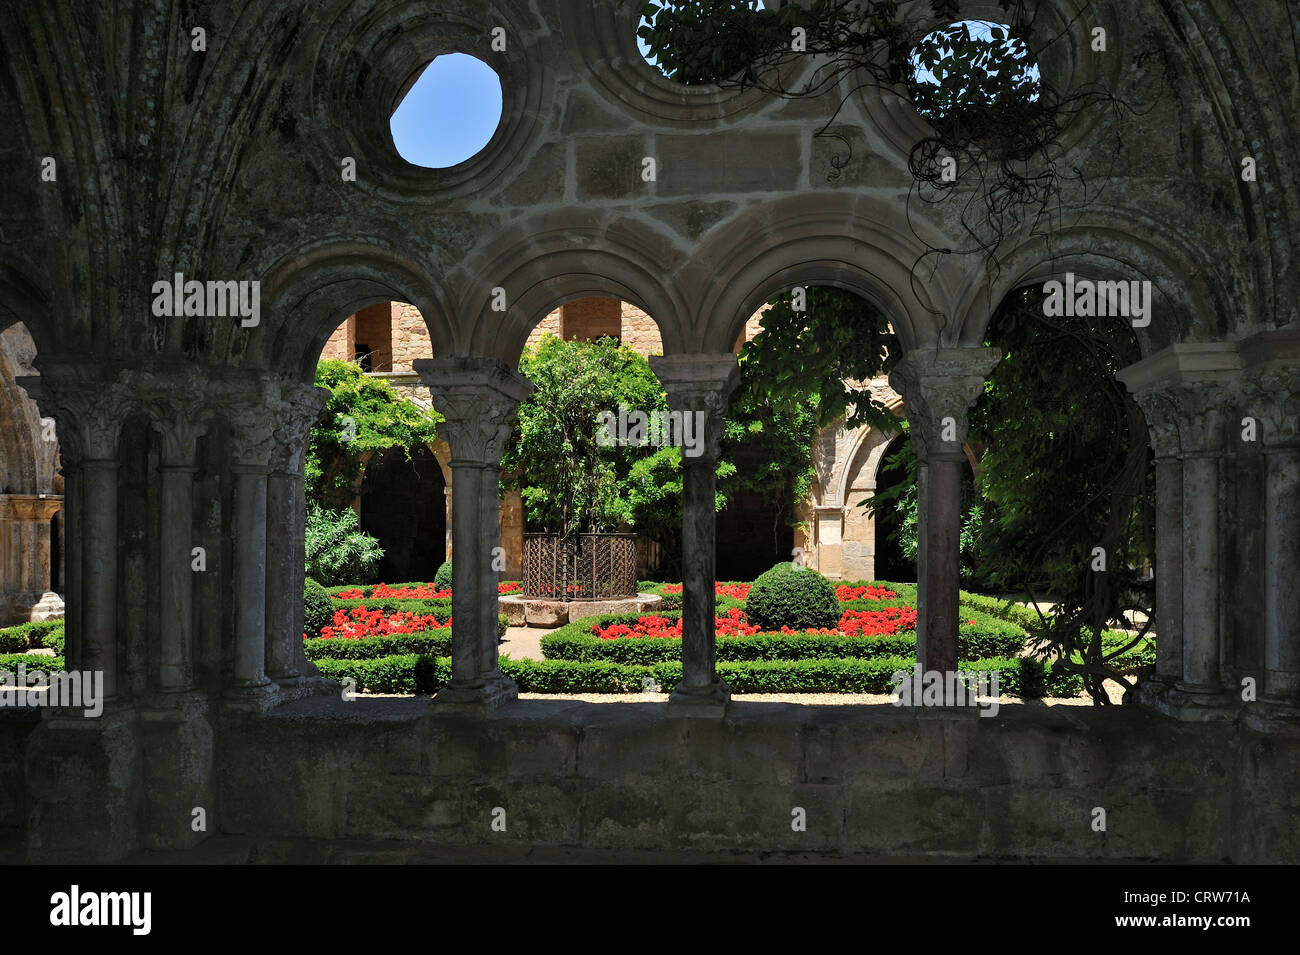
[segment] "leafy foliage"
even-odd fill
[[[436,590],[451,589],[452,585],[453,574],[452,561],[448,560],[442,563],[437,570],[433,581]]]
[[[369,579],[383,554],[383,550],[376,539],[360,530],[358,516],[349,507],[335,512],[309,502],[307,507],[305,541],[307,575],[328,586]]]
[[[986,523],[981,571],[1000,589],[1052,595],[1059,605],[1042,630],[1046,650],[1063,656],[1062,666],[1075,668],[1098,703],[1108,702],[1103,680],[1121,676],[1108,662],[1142,641],[1139,633],[1127,647],[1103,648],[1102,635],[1111,624],[1128,628],[1127,611],[1151,609],[1153,586],[1142,566],[1154,560],[1155,483],[1144,415],[1114,373],[1142,357],[1133,332],[1121,318],[1044,317],[1041,289],[1022,289],[1008,297],[993,320],[989,340],[1002,348],[1006,356],[989,377],[984,394],[971,412],[971,440],[987,445],[979,473],[980,492],[995,507],[996,519]],[[1093,570],[1095,547],[1105,552],[1106,571]]]
[[[622,525],[634,526],[653,521],[655,509],[680,498],[681,484],[677,471],[681,455],[680,448],[646,448],[632,445],[607,447],[598,444],[598,417],[604,410],[618,415],[620,404],[642,412],[667,411],[666,397],[646,358],[630,347],[605,338],[595,342],[565,341],[549,333],[520,359],[520,372],[537,386],[520,406],[516,431],[505,450],[501,470],[514,475],[504,483],[519,486],[530,528],[564,534],[612,530]]]
[[[411,449],[435,440],[437,424],[443,420],[436,411],[426,410],[402,397],[385,381],[366,376],[357,364],[323,359],[316,368],[316,385],[329,389],[330,395],[320,422],[312,430],[306,462],[306,486],[308,500],[335,511],[349,507],[360,485],[366,461],[372,456],[391,448],[402,448],[409,461]]]

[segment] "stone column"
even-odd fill
[[[117,645],[117,577],[118,447],[122,424],[136,409],[135,391],[119,381],[100,381],[91,369],[73,366],[44,369],[42,375],[17,378],[44,413],[54,418],[65,456],[76,462],[79,478],[74,481],[80,513],[69,515],[77,530],[74,543],[76,588],[80,596],[80,607],[74,611],[81,645],[74,653],[81,669],[103,672],[105,701],[116,700],[118,684]]]
[[[1226,437],[1236,413],[1239,359],[1232,343],[1178,343],[1120,371],[1117,377],[1126,384],[1146,415],[1157,460],[1157,506],[1156,603],[1157,679],[1144,681],[1138,691],[1138,701],[1185,722],[1235,718],[1241,698],[1234,688],[1224,686],[1221,668],[1224,623],[1221,611],[1223,526],[1220,476],[1227,451]]]
[[[0,536],[4,574],[0,587],[15,602],[17,611],[27,620],[32,609],[38,605],[51,589],[51,547],[50,520],[62,507],[62,496],[48,494],[0,494]]]
[[[918,593],[917,660],[924,671],[956,672],[960,576],[959,550],[962,478],[967,459],[963,449],[969,424],[968,411],[981,392],[987,375],[1002,357],[1000,351],[984,348],[921,349],[905,356],[890,374],[890,385],[903,397],[912,440],[918,458]]]
[[[193,548],[198,545],[210,550],[211,542],[196,543],[193,536],[194,484],[198,468],[196,463],[197,441],[207,430],[207,424],[198,419],[202,409],[197,400],[164,400],[162,406],[169,416],[153,423],[161,438],[160,485],[159,594],[160,607],[157,685],[160,692],[167,694],[187,691],[193,687],[193,593],[194,585]]]
[[[1156,473],[1156,546],[1155,615],[1153,631],[1156,635],[1156,671],[1150,686],[1138,686],[1140,697],[1165,694],[1183,678],[1183,464],[1178,455],[1181,449],[1177,406],[1160,392],[1141,392],[1134,395],[1147,420]]]
[[[309,444],[311,429],[318,419],[329,396],[327,389],[295,384],[283,387],[277,418],[275,436],[277,441],[267,488],[267,538],[266,671],[271,678],[283,687],[300,683],[305,675],[315,675],[317,669],[305,659],[302,646],[302,598],[305,576],[304,528],[305,520],[304,458]]]
[[[225,695],[259,707],[266,704],[277,688],[265,673],[267,608],[267,486],[275,438],[278,396],[272,384],[264,381],[236,395],[228,402],[234,491],[233,564],[233,598],[235,605],[234,668]]]
[[[1300,373],[1291,367],[1248,375],[1244,389],[1243,413],[1256,419],[1265,456],[1263,597],[1264,601],[1264,679],[1258,699],[1269,720],[1300,724]]]
[[[682,544],[683,584],[682,609],[682,644],[683,678],[669,696],[669,715],[715,717],[724,716],[731,689],[717,676],[715,667],[716,469],[728,400],[740,377],[735,353],[653,356],[650,365],[665,386],[672,411],[681,412],[684,424],[689,416],[699,444],[694,455],[683,448],[683,505]]]
[[[498,359],[474,357],[451,357],[414,361],[414,367],[430,390],[433,404],[447,421],[438,428],[450,447],[453,478],[452,524],[455,544],[453,567],[453,672],[451,681],[439,691],[434,700],[439,709],[487,715],[517,698],[517,685],[499,671],[497,623],[498,608],[497,573],[492,567],[493,551],[499,544],[499,468],[504,445],[512,429],[519,403],[532,389],[532,384]]]

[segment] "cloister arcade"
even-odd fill
[[[638,2],[268,0],[188,11],[61,3],[22,5],[0,23],[0,114],[15,118],[0,149],[0,326],[22,322],[35,344],[35,370],[16,381],[57,426],[61,452],[68,668],[103,670],[110,701],[99,721],[65,713],[3,724],[5,749],[21,767],[3,790],[34,860],[119,859],[145,849],[186,850],[209,836],[190,827],[193,806],[213,807],[216,831],[273,839],[402,838],[390,800],[424,804],[426,838],[465,842],[475,801],[514,798],[535,823],[521,839],[616,846],[642,837],[606,796],[624,783],[623,747],[665,766],[709,766],[749,808],[751,782],[855,790],[871,765],[934,791],[950,784],[914,767],[949,758],[970,724],[863,714],[835,717],[738,709],[713,667],[714,471],[722,410],[738,376],[734,342],[759,306],[797,283],[838,286],[864,297],[888,316],[906,354],[893,374],[920,462],[919,660],[928,670],[956,668],[959,499],[967,412],[1000,355],[982,345],[991,313],[1010,290],[1062,276],[1150,281],[1155,292],[1151,325],[1138,330],[1144,358],[1121,375],[1146,412],[1158,469],[1158,668],[1140,687],[1141,714],[1077,714],[1069,725],[1023,719],[968,744],[1004,768],[995,793],[943,788],[958,820],[1002,810],[1007,821],[966,848],[1061,856],[1300,859],[1300,842],[1284,821],[1295,809],[1294,760],[1300,744],[1300,272],[1300,144],[1292,117],[1300,76],[1280,37],[1297,30],[1293,6],[1242,16],[1234,4],[1041,0],[1032,43],[1046,77],[1105,84],[1154,106],[1138,116],[1082,115],[1065,131],[1061,148],[1089,185],[1066,184],[1057,226],[1005,237],[993,271],[981,255],[926,255],[960,243],[948,211],[911,202],[907,152],[927,126],[895,91],[866,88],[847,97],[833,139],[817,136],[828,102],[674,85],[644,64],[634,44]],[[651,361],[674,409],[704,412],[711,425],[704,455],[683,462],[684,676],[663,713],[644,718],[522,702],[497,662],[495,546],[501,449],[529,383],[515,369],[532,327],[564,303],[593,294],[623,299],[656,318],[664,353]],[[383,302],[412,302],[424,318],[435,357],[414,364],[445,424],[454,497],[454,677],[427,708],[382,718],[323,682],[303,654],[303,453],[323,401],[312,374],[329,336],[349,314]],[[408,77],[440,52],[472,52],[501,76],[504,118],[483,152],[450,170],[416,169],[397,157],[386,123]],[[1062,792],[1014,755],[1034,751],[1082,790],[1102,777],[1143,813],[1148,832],[1095,847],[1055,830],[1036,837],[1025,793]],[[156,317],[151,286],[180,272],[186,279],[260,282],[260,323],[229,316]],[[662,831],[695,845],[748,845],[744,821],[697,820],[665,802]],[[1157,90],[1133,64],[1157,58],[1170,81]],[[899,848],[874,829],[855,844],[864,852]],[[1183,831],[1188,806],[1226,824]],[[1220,767],[1203,806],[1200,752]],[[1091,26],[1108,27],[1107,53],[1089,52]],[[936,853],[948,829],[906,843]],[[997,3],[974,2],[970,15],[998,19]],[[1239,177],[1245,154],[1258,159],[1258,181]],[[385,821],[362,819],[351,808],[364,798]],[[273,785],[286,805],[266,807],[256,794]],[[207,28],[206,51],[191,50],[191,28]],[[1258,441],[1241,440],[1244,418],[1258,421]],[[57,161],[57,180],[41,179],[41,157]],[[206,571],[191,570],[193,548],[205,548]],[[712,799],[692,780],[680,799]]]

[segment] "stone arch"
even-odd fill
[[[633,304],[652,318],[658,326],[666,355],[686,350],[687,335],[681,319],[689,313],[677,289],[662,279],[681,255],[664,237],[640,226],[619,229],[619,240],[611,239],[608,228],[577,227],[567,228],[559,221],[524,243],[514,241],[487,250],[474,262],[473,273],[484,277],[455,312],[480,317],[466,343],[469,353],[496,357],[515,366],[532,329],[549,313],[566,302],[593,295],[613,297]],[[492,289],[504,288],[508,308],[504,314],[491,310]]]
[[[1092,280],[1131,277],[1152,282],[1153,314],[1150,327],[1134,329],[1144,356],[1184,338],[1218,337],[1224,333],[1221,323],[1237,309],[1228,308],[1228,295],[1207,252],[1197,250],[1188,238],[1176,234],[1172,223],[1136,222],[1118,215],[1093,223],[1077,224],[1054,233],[1050,249],[1041,237],[1027,237],[998,256],[997,272],[991,283],[974,273],[962,290],[954,312],[961,344],[976,345],[982,343],[992,316],[1005,297],[1017,288],[1058,278],[1067,270]],[[1178,321],[1156,321],[1161,306],[1172,310]],[[1161,241],[1149,237],[1158,231]]]
[[[723,228],[692,257],[684,283],[693,289],[698,340],[705,351],[728,351],[747,319],[770,298],[798,284],[829,285],[855,292],[887,314],[905,350],[936,339],[943,329],[934,316],[946,313],[960,277],[950,274],[953,267],[945,262],[922,286],[914,281],[912,267],[928,249],[911,237],[911,228],[897,203],[857,198],[845,212],[846,198],[838,194],[820,194],[779,202],[750,211]],[[936,232],[926,239],[940,245],[944,239]],[[924,232],[925,223],[913,223]]]
[[[304,381],[312,381],[315,366],[328,339],[343,319],[369,305],[398,300],[414,304],[425,322],[435,354],[449,353],[454,349],[455,333],[440,289],[434,288],[416,263],[359,242],[328,243],[284,259],[264,283],[267,304],[263,318],[276,329],[267,338],[266,351],[254,355],[255,360]]]

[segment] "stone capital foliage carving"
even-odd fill
[[[282,389],[277,412],[277,426],[274,432],[278,443],[272,457],[272,466],[279,470],[296,476],[302,471],[305,455],[310,442],[310,431],[318,421],[330,395],[329,390],[312,385],[294,384],[286,384]]]
[[[418,360],[413,365],[429,389],[432,403],[446,421],[438,426],[439,436],[447,440],[452,452],[452,465],[465,464],[494,467],[499,465],[505,444],[511,432],[520,403],[535,386],[498,359],[462,357]]]
[[[43,416],[54,418],[64,461],[71,468],[88,461],[117,461],[122,425],[129,416],[140,409],[139,397],[128,382],[96,376],[83,366],[54,366],[44,368],[41,375],[19,377],[17,381],[37,404]]]
[[[1250,416],[1258,420],[1261,443],[1267,448],[1292,448],[1300,445],[1300,370],[1276,369],[1244,379],[1241,386],[1241,405],[1242,417]]]
[[[230,453],[232,464],[237,467],[252,468],[268,468],[277,446],[276,436],[280,407],[278,383],[266,376],[251,380],[221,382],[214,386],[213,396],[224,410],[229,427]]]
[[[703,414],[702,453],[696,457],[683,457],[683,465],[715,465],[718,459],[730,396],[739,382],[739,368],[734,353],[721,354],[654,356],[649,359],[652,368],[665,387],[670,408],[683,414]]]
[[[1001,358],[999,350],[986,348],[926,350],[910,353],[890,372],[889,385],[904,398],[904,410],[910,425],[910,433],[920,460],[947,458],[954,460],[964,458],[963,448],[969,427],[968,411],[982,391],[986,377]]]
[[[131,370],[124,373],[123,379],[136,395],[143,410],[151,416],[153,429],[159,433],[162,445],[161,465],[165,467],[193,467],[196,457],[196,440],[209,431],[208,408],[203,380],[196,368],[180,368],[168,372]]]
[[[1136,392],[1134,398],[1146,417],[1153,449],[1158,457],[1221,453],[1234,448],[1227,437],[1243,417],[1237,411],[1239,400],[1235,389],[1220,381],[1203,380],[1187,382]]]

